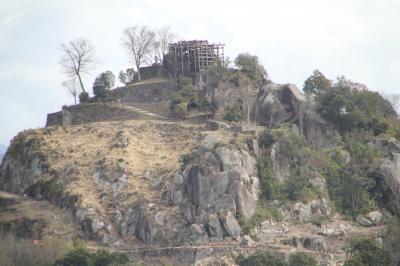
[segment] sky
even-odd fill
[[[124,28],[134,25],[147,25],[154,29],[169,25],[178,36],[178,40],[206,39],[212,42],[225,43],[225,53],[233,59],[238,53],[247,52],[257,55],[275,83],[295,83],[300,89],[305,79],[317,68],[332,80],[339,75],[344,75],[351,80],[365,84],[372,90],[388,93],[400,93],[400,0],[249,0],[245,1],[225,0],[112,0],[0,0],[0,144],[8,145],[11,138],[24,129],[44,127],[47,113],[59,111],[63,105],[73,104],[73,99],[60,84],[66,79],[59,64],[61,54],[58,48],[60,44],[79,38],[89,39],[95,47],[98,64],[91,74],[85,77],[85,87],[90,88],[94,79],[99,73],[110,70],[116,74],[132,65],[120,42],[121,34]]]

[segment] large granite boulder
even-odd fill
[[[208,217],[208,229],[210,237],[215,237],[219,239],[220,240],[224,239],[223,238],[224,233],[217,215],[213,214],[210,214]]]
[[[249,219],[254,213],[258,202],[259,188],[258,171],[256,159],[245,149],[240,149],[236,146],[225,142],[219,139],[206,138],[188,157],[190,158],[175,175],[171,181],[169,193],[164,201],[174,205],[178,205],[188,224],[206,225],[208,235],[212,241],[217,240],[221,240],[225,237],[230,237],[235,239],[239,237],[241,229],[235,218],[235,214],[239,213]],[[192,232],[197,234],[198,230],[191,229]]]
[[[394,138],[383,135],[377,137],[374,142],[374,146],[380,150],[383,154],[383,158],[381,159],[380,170],[383,176],[382,177],[387,186],[389,195],[389,202],[387,207],[391,210],[396,213],[400,213],[400,143]]]
[[[221,211],[219,215],[219,218],[222,223],[224,229],[228,237],[233,237],[231,238],[236,239],[240,236],[241,230],[241,228],[231,211],[225,210],[223,211]]]
[[[296,202],[293,204],[288,204],[281,206],[281,210],[285,217],[290,221],[296,223],[300,223],[309,222],[319,218],[329,216],[331,212],[331,209],[329,205],[329,201],[325,198],[318,199],[312,200],[306,203],[300,202]]]
[[[327,245],[325,241],[324,237],[312,235],[304,238],[303,239],[303,246],[304,248],[316,251],[323,252],[327,250]]]
[[[292,84],[278,84],[270,83],[270,84],[263,86],[260,90],[256,100],[256,106],[255,117],[258,122],[263,125],[274,125],[285,122],[291,121],[299,117],[302,107],[305,102],[305,98],[297,87]]]
[[[229,210],[236,215],[236,210],[246,217],[250,217],[254,212],[258,201],[259,185],[257,164],[255,158],[250,156],[248,152],[244,150],[240,150],[236,147],[227,145],[223,145],[216,148],[205,146],[200,147],[191,155],[194,159],[186,164],[183,169],[176,174],[171,184],[171,200],[173,204],[177,204],[184,207],[186,216],[189,217],[188,222],[192,223],[197,219],[198,222],[202,222],[201,213],[217,213],[222,210]]]
[[[192,224],[191,227],[192,236],[194,244],[208,244],[209,239],[207,234],[205,230],[203,225],[196,224]]]
[[[356,220],[361,226],[368,227],[375,226],[381,224],[383,221],[384,215],[379,211],[373,211],[364,216],[359,215],[356,219]]]

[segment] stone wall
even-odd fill
[[[108,94],[107,101],[122,102],[127,102],[136,103],[134,102],[143,103],[155,103],[159,102],[168,101],[174,95],[177,90],[176,86],[176,82],[173,80],[162,80],[160,81],[134,84],[124,87],[120,87],[110,91]]]
[[[92,103],[88,104],[82,104],[70,106],[63,107],[63,110],[59,112],[48,114],[47,118],[46,127],[50,126],[61,125],[65,126],[70,125],[86,124],[86,123],[106,121],[116,121],[123,120],[136,119],[140,116],[136,111],[132,110],[127,106],[123,106],[119,104],[101,103]]]
[[[61,111],[53,113],[47,115],[46,127],[58,125],[72,125],[83,124],[92,122],[137,119],[139,115],[137,112],[129,107],[129,103],[158,104],[164,102],[168,102],[177,90],[176,82],[173,80],[149,80],[151,81],[142,82],[122,87],[109,91],[106,99],[104,99],[104,103],[93,103],[81,104],[70,106],[64,106]]]
[[[61,111],[53,113],[51,113],[47,114],[46,127],[49,126],[59,125],[63,125],[63,112]]]
[[[156,78],[160,78],[164,76],[165,76],[163,66],[160,64],[153,64],[153,65],[140,68],[141,79],[144,80]],[[136,75],[135,77],[137,77]]]

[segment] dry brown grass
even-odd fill
[[[53,127],[25,132],[25,139],[33,138],[40,139],[41,143],[38,148],[40,153],[44,155],[50,167],[49,174],[43,175],[41,179],[46,179],[56,177],[63,186],[63,192],[80,196],[79,205],[86,208],[92,207],[101,213],[107,213],[110,204],[127,205],[140,200],[155,202],[159,199],[158,192],[151,191],[149,188],[156,177],[172,175],[180,166],[179,159],[181,155],[191,150],[196,143],[197,136],[200,131],[200,127],[183,123],[153,121],[137,121],[105,122],[66,127]],[[107,176],[106,182],[101,182],[94,176],[101,168]],[[114,187],[121,178],[125,174],[126,183],[118,189]],[[127,146],[123,147],[124,142]]]
[[[8,232],[24,238],[39,239],[49,236],[62,239],[72,239],[76,236],[83,235],[80,227],[74,220],[72,214],[68,211],[57,208],[46,201],[38,201],[12,194],[0,191],[0,202],[2,206],[0,208],[0,229],[8,229]]]
[[[72,249],[72,244],[58,239],[47,238],[39,242],[35,242],[31,240],[21,239],[17,239],[10,235],[0,235],[0,266],[42,266],[51,265],[57,259],[65,255],[68,251]]]

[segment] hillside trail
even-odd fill
[[[321,261],[334,261],[340,264],[344,262],[347,258],[346,249],[349,239],[365,237],[379,237],[385,228],[384,226],[368,227],[362,227],[351,221],[344,220],[340,218],[336,218],[320,227],[309,223],[301,224],[291,224],[284,222],[275,222],[265,221],[259,227],[257,234],[258,241],[255,241],[252,245],[244,246],[237,240],[232,240],[228,241],[224,240],[210,242],[206,245],[161,246],[155,246],[140,244],[136,245],[108,247],[109,251],[115,251],[132,255],[145,254],[149,255],[166,256],[179,252],[201,252],[205,250],[214,250],[215,253],[218,250],[227,250],[250,254],[256,251],[266,250],[289,254],[293,252],[301,251],[321,257]],[[295,245],[301,240],[318,238],[323,240],[326,245],[326,250],[317,250],[310,248],[306,248],[301,245]]]
[[[126,109],[126,110],[135,112],[148,117],[157,119],[162,120],[170,120],[170,119],[164,116],[162,116],[158,114],[153,113],[138,107],[136,105],[132,104],[127,105],[119,103],[113,103],[113,105],[117,106],[122,109]]]
[[[332,220],[319,226],[310,223],[296,224],[291,224],[284,222],[278,222],[276,223],[268,221],[263,222],[259,227],[258,235],[260,244],[267,244],[279,249],[284,250],[290,247],[296,251],[310,251],[310,248],[306,248],[297,243],[301,242],[305,243],[305,239],[320,239],[326,246],[326,250],[319,250],[322,256],[338,262],[344,262],[346,258],[346,251],[347,245],[351,239],[364,237],[375,238],[379,237],[385,228],[385,226],[363,227],[352,221],[345,220],[337,214]]]
[[[212,241],[205,245],[160,246],[154,245],[147,245],[140,241],[131,239],[128,244],[120,245],[116,244],[109,246],[105,246],[93,241],[83,241],[90,250],[106,249],[113,252],[119,252],[127,254],[133,257],[159,257],[185,253],[196,254],[207,252],[218,254],[235,252],[249,254],[257,251],[266,250],[289,254],[293,252],[301,251],[321,257],[321,261],[334,261],[340,264],[346,260],[346,246],[350,239],[362,237],[379,238],[386,226],[362,227],[351,221],[344,220],[340,217],[336,217],[320,227],[310,223],[300,224],[292,224],[285,222],[276,222],[266,221],[258,226],[257,236],[258,240],[251,245],[242,245],[239,240]],[[6,192],[0,190],[0,206],[2,210],[0,218],[1,224],[18,223],[24,224],[28,221],[42,221],[43,227],[37,228],[40,232],[38,235],[69,239],[81,230],[69,211],[55,207],[45,200],[38,200]],[[326,244],[326,250],[317,250],[304,247],[295,243],[314,238],[322,239]]]

